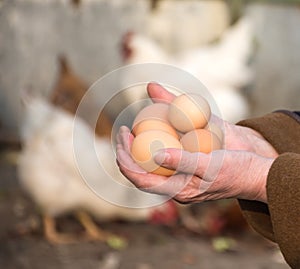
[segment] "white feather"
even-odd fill
[[[84,209],[100,220],[108,220],[116,218],[122,218],[128,220],[146,220],[150,215],[153,209],[151,205],[160,206],[164,199],[158,196],[144,193],[132,187],[128,180],[120,173],[116,163],[110,140],[97,138],[93,149],[97,154],[98,160],[87,145],[94,137],[92,130],[85,122],[77,117],[76,124],[76,141],[73,140],[74,122],[74,116],[58,108],[54,107],[44,100],[39,98],[33,98],[26,106],[26,114],[22,130],[23,148],[19,159],[18,168],[20,183],[42,210],[45,213],[56,216],[80,209]],[[84,161],[79,164],[74,153],[74,143],[77,143],[77,153],[84,158],[78,158]],[[102,197],[96,194],[95,189],[102,193]],[[129,208],[135,206],[140,208]]]
[[[241,88],[249,84],[253,78],[252,71],[248,64],[252,51],[252,23],[247,16],[231,27],[223,34],[218,42],[214,44],[199,47],[198,49],[183,51],[177,55],[171,55],[155,42],[149,38],[138,34],[133,34],[128,45],[132,52],[131,56],[127,59],[126,64],[133,64],[150,62],[168,64],[178,67],[190,73],[200,80],[214,97],[219,109],[222,113],[223,119],[233,123],[249,115],[249,105],[246,99],[240,91]],[[145,98],[145,91],[140,90],[128,97],[128,102]],[[133,74],[128,74],[132,77],[144,77],[143,70],[138,71]]]

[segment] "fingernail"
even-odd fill
[[[163,151],[159,151],[154,155],[154,159],[156,163],[161,164],[168,163],[171,157],[169,153],[162,150]]]

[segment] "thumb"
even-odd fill
[[[204,174],[206,169],[209,164],[210,159],[208,154],[201,153],[199,152],[195,153],[191,153],[183,150],[177,149],[164,149],[157,152],[154,157],[155,162],[162,166],[175,170],[178,172],[189,174],[196,174],[200,176]]]
[[[164,88],[164,87],[159,84],[155,82],[149,82],[147,86],[147,91],[149,96],[152,100],[153,102],[158,103],[165,103],[169,104],[170,103],[174,100],[175,96],[175,95],[170,92]]]

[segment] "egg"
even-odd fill
[[[206,99],[199,95],[192,95],[182,94],[175,98],[172,102],[169,107],[168,115],[168,119],[174,128],[175,127],[178,131],[185,133],[195,129],[202,128],[206,126],[210,118],[211,112],[210,107]]]
[[[208,123],[205,127],[204,129],[208,130],[212,132],[218,137],[221,142],[223,141],[224,136],[222,131],[220,127],[217,125],[213,123]]]
[[[136,116],[133,122],[132,127],[133,133],[135,133],[135,127],[141,122],[145,120],[153,119],[158,120],[165,121],[163,122],[168,122],[168,115],[169,105],[164,103],[154,103],[143,108]]]
[[[147,119],[138,123],[132,131],[132,133],[136,136],[143,132],[151,130],[159,130],[164,131],[170,134],[176,138],[177,140],[179,137],[179,136],[176,131],[171,125],[164,121],[156,119]]]
[[[189,132],[182,136],[180,140],[184,150],[191,152],[198,152],[209,153],[214,150],[221,149],[221,142],[217,136],[216,134],[205,129],[197,129]]]
[[[159,130],[152,130],[146,131],[141,133],[134,138],[131,148],[131,154],[134,161],[146,171],[165,176],[169,176],[175,173],[176,171],[159,166],[154,160],[153,157],[156,152],[161,149],[168,148],[175,148],[182,149],[182,145],[180,144],[179,140],[170,134],[166,132]]]

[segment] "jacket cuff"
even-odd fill
[[[248,127],[257,131],[272,145],[279,154],[286,152],[295,152],[296,143],[294,142],[299,140],[299,132],[297,135],[297,128],[299,131],[300,116],[289,111],[278,111],[258,118],[254,118],[241,121],[236,125]],[[245,217],[252,228],[265,237],[273,241],[276,241],[273,230],[273,228],[268,205],[264,203],[256,201],[243,200],[239,199],[239,203]],[[300,145],[298,147],[298,152],[300,152]]]
[[[287,262],[294,268],[300,268],[300,260],[299,256],[300,250],[300,235],[299,231],[300,219],[300,173],[299,168],[300,158],[300,154],[294,153],[283,153],[273,163],[269,172],[267,182],[267,193],[269,209],[273,227],[273,232],[274,238],[277,243]]]
[[[300,268],[299,255],[300,251],[299,218],[300,214],[299,210],[300,206],[300,174],[299,169],[300,155],[300,145],[299,141],[300,127],[300,117],[298,113],[283,110],[271,113],[259,118],[250,119],[239,122],[237,125],[248,127],[257,131],[275,148],[279,155],[273,163],[270,169],[267,180],[267,193],[268,205],[257,201],[239,200],[239,203],[245,217],[250,225],[258,232],[267,238],[278,243],[279,246],[287,262],[294,268]]]

